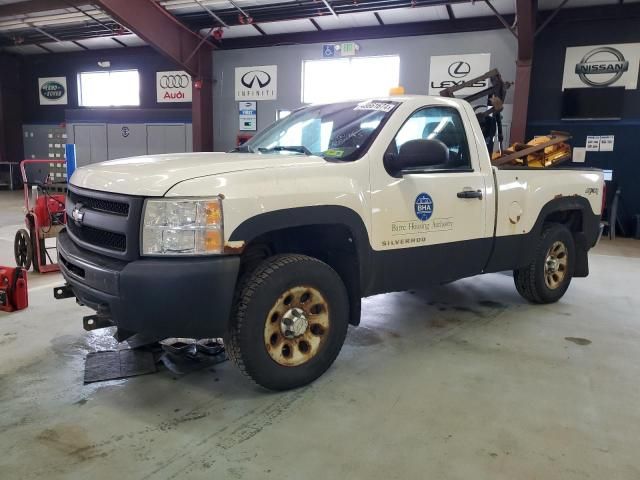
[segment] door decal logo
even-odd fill
[[[424,222],[428,220],[432,216],[434,207],[432,199],[429,194],[423,192],[418,195],[415,201],[415,213],[418,219]]]

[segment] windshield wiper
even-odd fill
[[[285,151],[289,151],[304,154],[309,156],[314,154],[303,145],[298,146],[277,146],[270,148],[259,148],[258,150],[262,153],[270,152],[272,151],[276,152]]]
[[[237,147],[230,151],[229,153],[255,153],[254,150],[250,147],[248,145],[244,144]]]

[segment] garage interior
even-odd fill
[[[569,132],[574,154],[562,167],[603,169],[606,182],[605,234],[589,255],[589,277],[575,279],[560,302],[534,306],[519,296],[510,271],[477,276],[442,285],[363,298],[361,325],[349,327],[345,344],[332,367],[310,385],[284,392],[269,392],[253,384],[220,356],[159,365],[156,373],[85,384],[87,355],[120,349],[112,328],[84,331],[81,318],[94,312],[71,299],[54,300],[53,289],[65,283],[59,272],[28,272],[28,309],[0,315],[0,477],[9,479],[110,477],[145,478],[354,478],[529,479],[640,478],[640,410],[640,341],[638,281],[640,277],[640,167],[636,144],[639,125],[640,0],[280,0],[0,0],[0,266],[15,267],[14,237],[25,225],[25,201],[20,161],[39,159],[52,168],[73,153],[77,168],[126,157],[229,151],[300,107],[366,95],[386,97],[390,87],[402,87],[407,94],[432,95],[471,73],[451,66],[475,55],[488,64],[477,75],[496,68],[511,85],[504,99],[502,148],[554,131]],[[576,67],[567,61],[572,48],[624,45],[626,66],[616,105],[598,105],[606,114],[570,112],[569,90],[585,96],[592,88],[565,83]],[[278,91],[246,108],[236,94],[238,69],[273,65]],[[436,79],[434,57],[450,56],[449,69]],[[64,184],[67,169],[51,174]],[[172,96],[168,82],[183,82]],[[44,263],[56,264],[53,249]]]

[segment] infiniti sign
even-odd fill
[[[596,48],[588,52],[575,67],[575,72],[584,84],[594,87],[601,87],[611,85],[620,79],[624,73],[628,71],[629,67],[629,63],[620,51],[612,47],[605,46]]]
[[[268,86],[271,81],[271,76],[267,72],[260,70],[253,70],[244,74],[241,78],[241,83],[247,88],[252,89],[257,83],[257,87],[262,88]]]
[[[264,66],[240,67],[235,67],[235,100],[240,101],[263,100],[273,100],[277,99],[277,65],[266,65]]]

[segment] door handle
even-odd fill
[[[464,190],[462,191],[457,193],[457,197],[459,198],[466,199],[475,198],[482,199],[483,195],[481,190]]]

